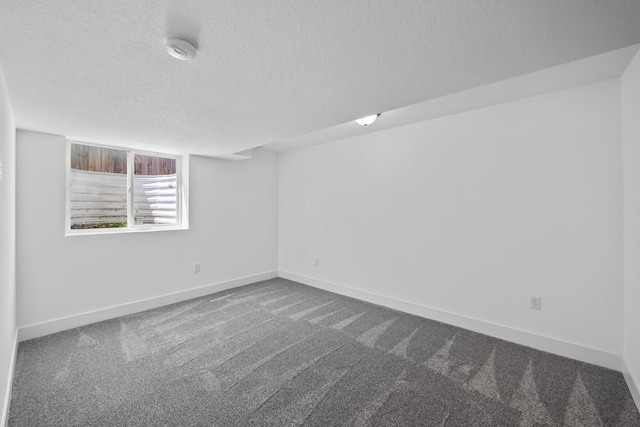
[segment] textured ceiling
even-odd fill
[[[18,127],[66,135],[75,139],[209,155],[227,154],[331,127],[375,112],[391,110],[630,45],[640,43],[640,0],[429,0],[333,0],[309,1],[289,0],[195,1],[127,0],[1,0],[0,5],[0,55]],[[193,62],[178,61],[165,53],[163,39],[168,35],[185,35],[195,39],[201,49]]]
[[[279,152],[379,131],[498,104],[620,77],[640,48],[640,43],[623,48],[507,79],[388,111],[378,117],[374,125],[364,127],[355,125],[352,121],[284,139],[264,146],[268,150]],[[241,159],[238,155],[230,158]]]

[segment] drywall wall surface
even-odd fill
[[[12,375],[16,325],[15,236],[15,128],[12,111],[2,70],[0,66],[0,211],[0,412],[0,425],[4,425],[8,402],[10,382]]]
[[[18,191],[17,212],[17,241],[18,321],[22,327],[191,289],[210,284],[277,270],[277,155],[256,149],[253,159],[240,162],[225,161],[193,156],[189,162],[190,201],[189,230],[183,230],[99,235],[65,236],[65,137],[19,130],[17,134]],[[194,263],[201,263],[201,273],[194,273]]]
[[[623,162],[624,182],[624,228],[625,236],[624,243],[625,309],[625,341],[624,356],[636,386],[640,386],[640,54],[638,52],[621,78]]]
[[[283,153],[279,160],[279,270],[488,321],[619,355],[622,351],[623,299],[622,256],[622,189],[619,81],[614,79],[375,133]],[[529,309],[531,295],[542,297],[542,311]]]

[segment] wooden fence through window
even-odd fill
[[[93,172],[121,174],[127,174],[127,151],[117,149],[95,146],[86,145],[71,143],[71,169]],[[171,175],[176,174],[176,160],[174,159],[148,155],[136,154],[134,158],[134,175]]]

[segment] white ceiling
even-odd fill
[[[0,62],[4,70],[18,127],[65,135],[74,139],[152,149],[208,155],[223,155],[334,127],[371,113],[393,110],[627,46],[640,43],[640,0],[421,0],[335,0],[309,1],[289,0],[183,1],[141,0],[1,0],[0,5]],[[183,35],[195,39],[199,46],[198,58],[191,62],[178,61],[165,53],[163,39],[168,35]]]
[[[623,48],[507,79],[388,111],[381,115],[373,125],[366,127],[357,126],[352,121],[280,140],[265,146],[270,151],[280,152],[383,130],[507,102],[620,77],[640,48],[640,43]],[[229,156],[230,159],[242,160],[241,156]]]

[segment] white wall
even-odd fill
[[[624,241],[625,261],[624,265],[625,279],[625,341],[624,356],[630,373],[634,380],[636,387],[640,387],[640,53],[638,53],[621,78],[622,108],[622,126],[624,185],[624,217],[625,237]]]
[[[622,187],[619,80],[612,80],[302,149],[281,154],[279,176],[279,270],[322,283],[332,283],[550,337],[620,356],[623,342]],[[543,296],[542,311],[529,310],[529,295]],[[314,266],[316,256],[321,264]]]
[[[17,272],[19,325],[28,331],[21,339],[51,332],[53,328],[28,326],[172,293],[191,290],[201,286],[251,276],[249,282],[260,279],[253,276],[270,272],[272,277],[277,269],[277,156],[273,153],[257,150],[253,159],[240,162],[234,162],[195,157],[190,158],[190,230],[65,237],[65,138],[58,136],[19,130],[17,134],[17,187],[19,196],[17,202]],[[59,321],[53,330],[73,326],[74,322]],[[201,262],[201,274],[193,273],[193,262]],[[149,307],[137,305],[127,310],[138,311]],[[100,320],[95,317],[85,316],[81,320]],[[157,300],[155,306],[171,301]],[[122,312],[112,310],[108,314],[117,315]]]
[[[0,66],[0,159],[2,170],[0,180],[0,412],[0,425],[4,425],[8,403],[10,382],[12,375],[16,326],[15,237],[15,125],[2,70]]]

